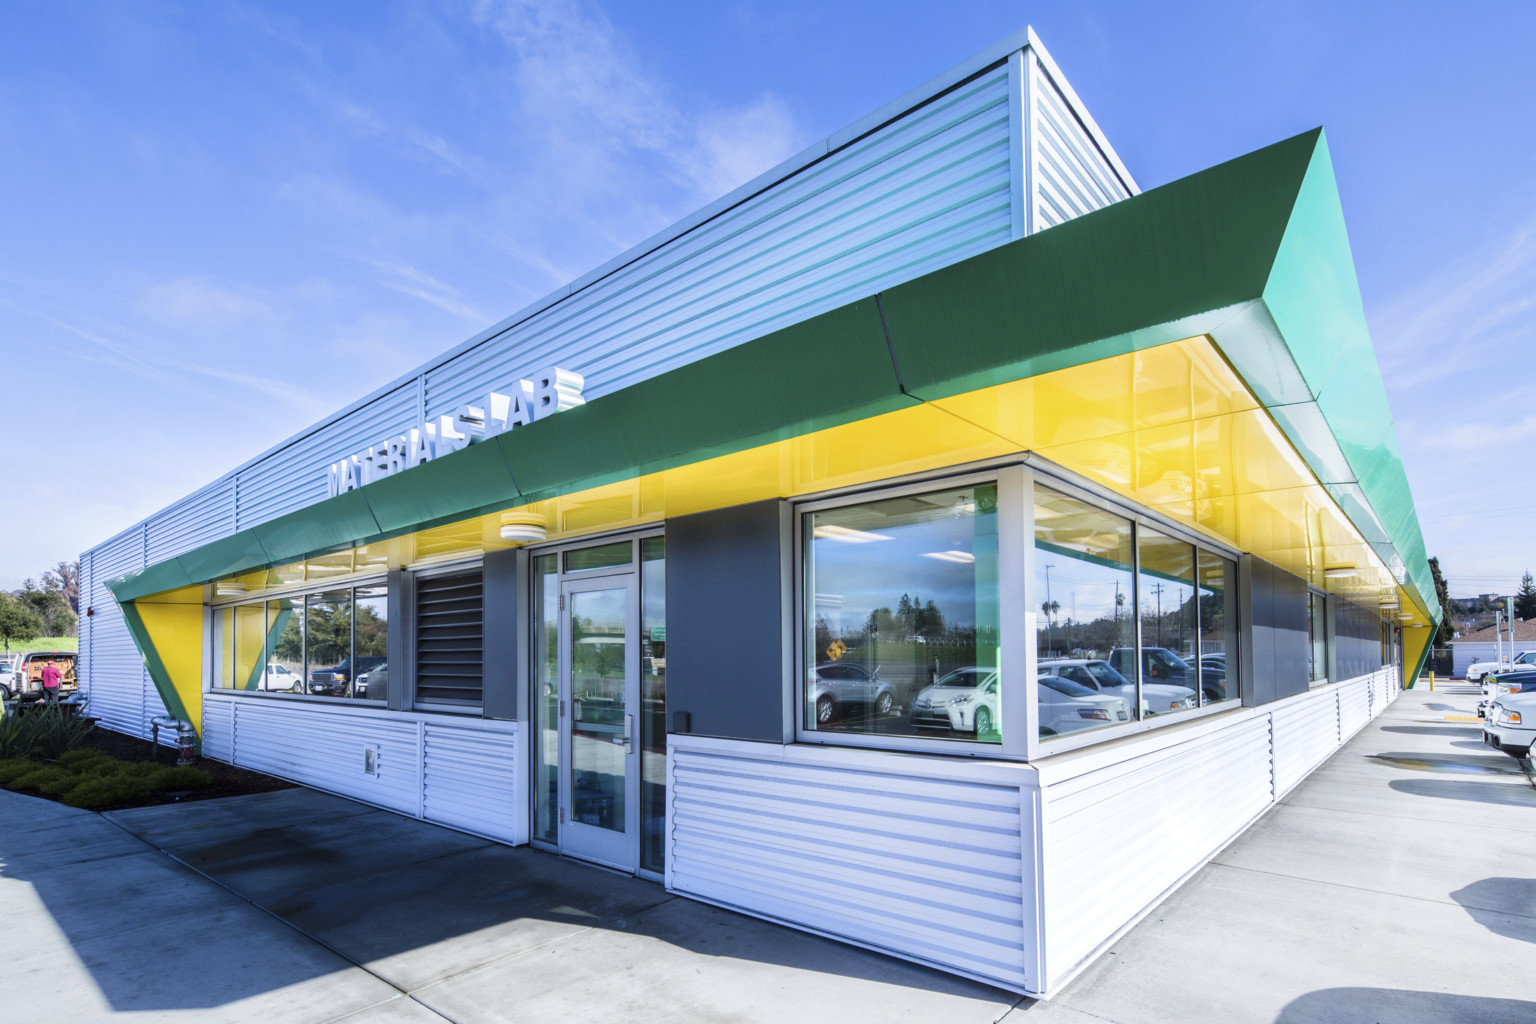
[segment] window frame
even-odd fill
[[[265,589],[255,594],[206,604],[209,631],[209,671],[203,691],[208,694],[237,696],[241,699],[266,699],[282,701],[320,703],[371,708],[386,708],[387,700],[318,695],[307,692],[309,668],[308,599],[310,595],[347,589],[352,610],[349,643],[349,657],[356,657],[356,589],[377,586],[389,591],[387,572],[374,572],[335,579],[310,581],[279,589]],[[253,606],[262,608],[264,635],[267,603],[284,599],[301,599],[305,610],[305,626],[302,647],[303,654],[301,676],[306,687],[306,692],[251,690],[238,687],[223,687],[218,685],[223,656],[219,635],[221,613],[243,607]],[[269,661],[264,639],[262,666]]]

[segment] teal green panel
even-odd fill
[[[168,713],[178,719],[200,727],[200,723],[192,722],[180,697],[132,601],[120,601],[119,605],[126,625],[141,655],[144,664]]]
[[[360,490],[353,490],[267,522],[252,528],[269,560],[274,564],[292,561],[314,554],[343,547],[351,547],[363,540],[377,537],[381,532]]]
[[[525,502],[727,454],[909,406],[913,401],[899,393],[875,300],[865,299],[634,385],[498,437]]]
[[[203,581],[191,579],[177,559],[171,559],[108,581],[106,585],[120,603],[128,601],[138,597],[193,585]]]
[[[1268,407],[1268,411],[1323,484],[1354,482],[1356,478],[1352,468],[1340,449],[1321,411],[1314,402],[1308,401],[1302,403]]]
[[[246,530],[203,546],[179,556],[177,560],[194,583],[226,577],[268,564],[270,560],[253,530]]]
[[[1321,132],[1314,130],[945,268],[881,294],[896,362],[907,390],[926,399],[1016,379],[1170,340],[1148,329],[1232,307],[1261,297]]]
[[[386,534],[416,529],[466,517],[472,509],[509,507],[520,503],[518,492],[500,446],[494,443],[480,442],[401,473],[370,483],[361,489],[380,531]],[[553,419],[557,421],[570,414],[566,411]]]

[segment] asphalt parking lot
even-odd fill
[[[514,849],[305,789],[98,815],[0,791],[0,914],[6,922],[0,989],[0,1021],[196,1020],[201,1021],[771,1021],[1122,1022],[1528,1022],[1536,1019],[1530,967],[1536,939],[1536,787],[1517,762],[1479,744],[1470,688],[1409,692],[1050,1003],[1037,1002],[673,896],[657,886],[526,849]]]

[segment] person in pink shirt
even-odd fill
[[[50,704],[57,703],[60,690],[62,675],[55,661],[49,660],[41,671],[41,681],[44,692],[45,701]]]

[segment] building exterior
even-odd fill
[[[203,754],[499,840],[538,846],[663,881],[670,890],[1036,995],[1051,995],[1393,699],[1441,617],[1362,309],[1325,141],[1316,130],[1142,194],[1033,34],[1021,33],[816,146],[589,275],[84,554],[83,682],[108,726],[139,735],[165,710],[198,726]]]
[[[1514,652],[1510,650],[1510,627],[1501,621],[1497,629],[1492,625],[1459,636],[1450,643],[1453,659],[1453,676],[1462,677],[1473,663],[1507,661],[1511,656],[1527,650],[1536,650],[1536,620],[1515,619],[1513,624],[1514,640]]]

